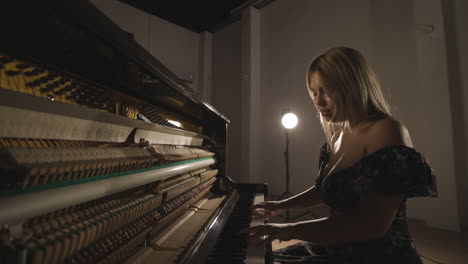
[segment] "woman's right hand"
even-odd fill
[[[266,219],[270,217],[280,215],[286,212],[287,210],[284,206],[283,202],[281,201],[266,201],[257,204],[252,207],[251,209],[254,216],[253,217]]]

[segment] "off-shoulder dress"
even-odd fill
[[[352,166],[325,176],[320,173],[329,160],[329,152],[326,144],[320,148],[319,171],[316,181],[316,187],[322,201],[330,207],[332,215],[341,210],[351,209],[359,206],[361,197],[366,194],[389,195],[401,195],[403,199],[396,215],[389,229],[383,238],[364,242],[344,244],[314,244],[306,242],[297,244],[275,251],[274,256],[275,261],[283,263],[374,264],[398,264],[402,263],[409,264],[422,264],[409,232],[406,216],[406,202],[408,198],[419,197],[437,197],[437,191],[435,177],[432,169],[425,157],[414,149],[406,146],[398,145],[382,148],[360,160]]]

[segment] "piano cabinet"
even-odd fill
[[[257,247],[248,244],[238,231],[261,222],[253,220],[248,208],[266,198],[267,188],[266,184],[238,184],[229,179],[226,163],[226,138],[229,120],[205,102],[162,64],[148,53],[129,36],[87,1],[75,0],[66,1],[50,0],[42,1],[23,0],[0,2],[0,20],[5,38],[0,44],[0,262],[40,264],[59,263],[221,263],[269,263],[271,246]]]

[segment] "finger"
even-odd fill
[[[271,214],[269,211],[262,209],[256,209],[252,211],[252,215],[257,218],[261,218],[266,219],[264,218],[269,218]]]
[[[272,241],[279,239],[280,239],[280,237],[281,233],[279,232],[269,232],[269,233],[265,235],[262,239],[264,240],[264,243],[272,243]]]
[[[242,230],[241,229],[241,233],[243,231],[254,231],[267,229],[271,226],[265,225],[257,225],[259,226],[254,226],[248,227]]]
[[[267,235],[263,233],[250,233],[244,238],[250,241],[265,240]]]
[[[262,230],[258,230],[254,232],[251,232],[247,233],[247,235],[246,239],[251,240],[264,240],[268,237],[269,233]]]
[[[263,203],[259,203],[257,204],[252,206],[251,209],[251,210],[260,209],[258,208],[263,208],[267,205]]]
[[[242,233],[248,236],[250,238],[256,239],[260,239],[263,236],[267,235],[268,233],[261,230],[256,230],[252,231],[249,231]]]
[[[267,237],[264,241],[265,244],[273,243],[271,242],[277,238],[273,235],[271,235]]]
[[[249,234],[250,232],[250,230],[246,229],[242,230],[239,232],[242,234]]]
[[[239,232],[242,234],[248,234],[255,233],[258,228],[257,227],[259,226],[254,226],[256,227],[251,227],[244,229]]]
[[[257,233],[253,236],[248,236],[246,239],[252,243],[257,244],[263,244],[265,240],[267,240],[269,236],[268,234],[261,233]]]
[[[260,247],[264,246],[263,247],[265,246],[267,242],[267,238],[263,238],[265,239],[260,239],[257,243],[256,241],[255,247]]]
[[[250,228],[246,228],[240,231],[241,234],[247,234],[251,232],[252,228],[253,227],[248,227]]]

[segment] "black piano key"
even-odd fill
[[[246,236],[240,233],[240,231],[250,226],[252,218],[250,212],[250,208],[253,204],[254,198],[254,193],[242,193],[228,220],[225,225],[221,234],[216,242],[215,246],[211,251],[207,259],[207,263],[225,263],[223,264],[232,263],[244,263],[246,256],[247,245]]]

